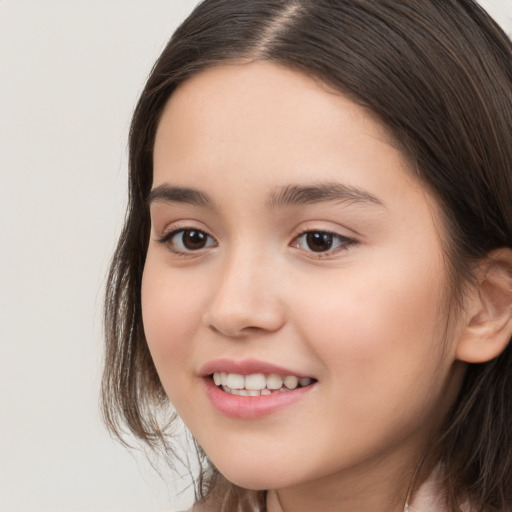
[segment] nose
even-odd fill
[[[243,337],[253,333],[277,332],[285,323],[285,312],[284,303],[280,293],[280,281],[277,275],[276,265],[267,260],[249,255],[240,254],[229,258],[224,264],[216,282],[216,286],[204,316],[204,321],[209,328],[225,336],[233,338]]]

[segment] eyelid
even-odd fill
[[[337,255],[342,252],[346,252],[358,243],[356,239],[342,234],[331,229],[314,227],[313,227],[300,230],[294,237],[290,245],[308,255],[308,257],[319,258],[324,258]],[[320,233],[327,234],[333,237],[333,239],[337,240],[342,243],[335,247],[324,251],[316,251],[304,249],[298,246],[298,240],[302,237],[311,233]]]
[[[206,229],[189,224],[176,223],[167,226],[163,234],[156,238],[157,243],[164,246],[172,253],[178,256],[185,257],[191,257],[198,256],[208,249],[217,246],[217,241],[214,236],[209,233]],[[173,247],[171,243],[174,237],[180,233],[189,231],[193,231],[200,232],[206,235],[214,243],[196,250],[181,250]]]
[[[337,255],[348,250],[358,243],[353,237],[342,234],[338,230],[327,227],[320,226],[316,223],[312,223],[311,227],[302,225],[296,232],[289,245],[305,254],[311,258],[326,258]],[[155,240],[158,244],[165,246],[170,252],[178,256],[189,257],[199,256],[209,249],[218,246],[218,242],[214,236],[205,228],[194,221],[178,221],[166,226],[163,234],[157,236]],[[177,234],[187,231],[197,231],[205,234],[209,241],[206,246],[196,249],[181,250],[170,243]],[[309,250],[299,246],[299,239],[310,233],[318,233],[327,234],[331,236],[337,245],[324,251]]]
[[[158,242],[162,241],[179,231],[186,230],[194,230],[203,232],[214,238],[211,234],[209,228],[202,222],[192,218],[184,218],[163,223],[159,225],[156,223],[153,224],[155,234],[155,238]]]

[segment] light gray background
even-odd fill
[[[177,483],[167,476],[168,485],[154,473],[144,457],[132,455],[109,439],[100,421],[97,402],[102,357],[101,308],[105,271],[122,221],[126,187],[126,141],[130,116],[149,69],[175,27],[195,5],[196,0],[0,0],[0,512],[148,512],[185,509],[191,494],[175,498]],[[512,34],[512,0],[488,0],[483,3]]]

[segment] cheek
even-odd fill
[[[405,266],[388,264],[385,268],[374,265],[351,267],[350,272],[340,273],[339,277],[325,282],[321,293],[316,293],[314,301],[303,301],[296,309],[298,313],[297,318],[307,318],[307,322],[300,323],[304,339],[310,340],[310,346],[325,367],[327,377],[341,389],[358,389],[358,399],[364,402],[377,402],[385,397],[388,401],[395,396],[398,400],[412,384],[415,389],[423,380],[426,389],[431,390],[430,381],[438,369],[444,353],[443,332],[444,322],[439,310],[443,294],[443,273],[412,265]]]
[[[152,260],[148,254],[148,259],[144,270],[141,293],[143,324],[148,346],[163,385],[167,392],[174,387],[173,383],[181,378],[191,360],[190,355],[193,349],[192,341],[201,322],[202,310],[200,303],[200,296],[196,288],[187,281],[186,276],[171,272]]]

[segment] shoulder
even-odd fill
[[[452,508],[447,505],[448,501],[447,496],[442,481],[442,469],[437,466],[426,481],[419,487],[405,507],[403,512],[454,512]],[[470,501],[466,501],[458,506],[456,512],[477,512],[477,509],[472,505]],[[510,509],[502,512],[512,512]]]
[[[415,492],[404,508],[404,512],[452,512],[447,504],[447,496],[442,481],[442,468],[439,466],[434,469],[430,475],[420,486]],[[461,505],[460,512],[471,512],[471,508],[463,508]]]

